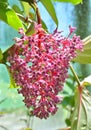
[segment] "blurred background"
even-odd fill
[[[4,65],[0,64],[0,130],[23,130],[28,126],[29,120],[28,112],[23,102],[22,103],[23,97],[20,95],[18,95],[17,90],[13,88],[11,90],[9,87],[10,81],[8,73],[6,68]],[[62,30],[64,35],[67,36],[69,30],[68,29],[69,25],[75,26],[77,27],[76,34],[81,36],[82,40],[83,39],[88,36],[91,35],[91,0],[83,0],[83,4],[77,5],[75,6],[69,3],[65,3],[55,2],[54,5],[58,19],[59,23],[59,27],[58,25],[59,30]],[[71,100],[74,95],[75,83],[74,78],[69,69],[69,75],[70,79],[68,79],[66,84],[64,86],[63,95],[65,95],[65,99],[62,104],[62,105],[59,106],[59,110],[56,114],[56,115],[50,117],[46,120],[39,120],[41,119],[31,117],[30,122],[30,128],[31,126],[33,130],[56,130],[65,127],[67,124],[69,127],[70,123],[69,120],[70,116],[70,112],[68,110],[65,106],[67,105],[67,102],[71,102],[69,104],[71,107],[73,104],[72,100]],[[17,36],[19,36],[18,35],[17,31],[16,31],[6,24],[4,22],[0,21],[0,47],[3,51],[5,50],[14,43],[13,38]],[[56,26],[55,24],[46,10],[40,2],[38,4],[41,16],[43,20],[46,24],[49,32],[53,32],[54,29],[55,31]],[[87,76],[91,74],[91,65],[86,65],[82,64],[74,63],[74,67],[78,75],[81,80]],[[13,7],[17,4],[22,11],[23,11],[23,9],[19,1],[17,0],[8,0],[9,4]]]

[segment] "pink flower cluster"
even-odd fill
[[[20,38],[16,38],[15,40],[15,44],[9,52],[8,61],[10,64],[10,70],[13,75],[15,81],[18,86],[20,86],[20,89],[18,89],[18,92],[22,94],[24,97],[24,102],[28,108],[29,108],[31,113],[37,117],[46,119],[51,114],[55,114],[57,110],[58,109],[57,104],[61,102],[62,98],[59,93],[62,91],[65,80],[68,76],[67,71],[68,73],[69,63],[76,55],[76,50],[78,49],[82,49],[82,41],[81,41],[79,36],[74,35],[71,39],[68,36],[67,38],[62,36],[61,33],[56,30],[51,34],[50,34],[46,32],[42,29],[41,25],[36,25],[35,28],[35,33],[27,37],[22,28],[21,30],[20,28],[19,33],[23,36]],[[71,27],[70,27],[70,35],[76,29]]]

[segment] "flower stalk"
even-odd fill
[[[78,86],[81,86],[81,84],[79,79],[72,65],[71,64],[70,62],[70,68],[78,84]]]
[[[34,4],[36,9],[37,21],[38,24],[41,24],[41,18],[39,10],[37,5],[36,2]]]
[[[40,24],[41,24],[41,18],[40,13],[38,7],[37,2],[38,1],[34,0],[33,1],[32,5],[30,1],[29,5],[32,6],[33,9],[35,10],[37,18],[37,23]]]

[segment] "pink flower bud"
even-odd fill
[[[76,27],[69,26],[70,35],[71,34],[76,30]]]

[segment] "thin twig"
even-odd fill
[[[57,130],[71,130],[71,127],[68,127],[59,129]]]
[[[25,17],[22,15],[18,13],[16,13],[19,18],[24,22],[29,23],[33,23],[35,21],[33,21],[27,17]]]

